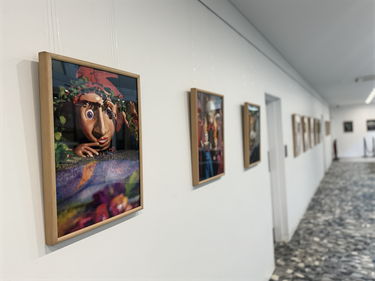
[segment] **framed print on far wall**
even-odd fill
[[[190,97],[191,99],[191,136],[192,158],[192,167],[193,185],[196,186],[220,177],[225,174],[224,138],[224,96],[218,94],[203,90],[192,88]]]
[[[317,146],[315,145],[319,144],[319,138],[318,119],[315,118],[314,121],[314,145]]]
[[[294,157],[296,157],[300,155],[302,153],[303,149],[303,134],[302,129],[303,131],[302,124],[302,119],[300,115],[294,114],[292,119],[293,121],[293,130],[294,150]]]
[[[366,124],[367,126],[367,131],[375,131],[375,119],[373,120],[367,120]]]
[[[345,121],[343,122],[344,128],[344,132],[353,132],[353,122],[351,121]]]
[[[330,135],[330,121],[326,121],[325,124],[326,132],[326,136]]]
[[[250,103],[245,103],[244,108],[243,117],[244,115],[244,155],[245,167],[248,168],[257,164],[261,161],[260,148],[260,106]]]
[[[318,119],[316,119],[317,125],[317,143],[319,144],[321,141],[321,121]]]
[[[302,120],[303,138],[303,150],[306,151],[309,149],[309,122],[308,117],[304,116],[303,118],[302,116]]]
[[[309,120],[309,138],[310,148],[312,148],[314,146],[315,142],[315,135],[314,122],[314,118],[310,118],[312,117],[308,118]]]
[[[41,51],[39,58],[40,93],[41,113],[45,228],[46,244],[53,245],[143,209],[141,112],[140,97],[140,79],[139,75],[92,63]]]

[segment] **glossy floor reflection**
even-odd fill
[[[375,163],[333,162],[312,200],[293,237],[289,243],[281,243],[276,245],[275,251],[276,269],[270,280],[277,281],[317,280],[322,281],[335,280],[339,281],[354,280],[375,280],[374,266],[375,262]]]

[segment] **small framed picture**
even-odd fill
[[[330,121],[326,121],[325,124],[326,132],[326,136],[330,135]]]
[[[309,131],[309,118],[305,116],[303,117],[302,118],[303,139],[303,150],[306,151],[308,150],[310,146],[309,145],[309,136],[310,138]]]
[[[80,60],[41,51],[39,55],[39,67],[42,139],[44,195],[46,245],[53,245],[143,209],[142,172],[142,145],[141,126],[140,81],[139,75]]]
[[[193,185],[196,186],[220,177],[225,174],[224,138],[224,96],[218,94],[203,90],[192,88],[190,97],[191,99],[191,136],[192,158],[192,165]]]
[[[344,128],[344,132],[353,132],[353,122],[351,121],[345,121],[344,123],[343,121]]]
[[[320,142],[319,126],[319,120],[315,118],[314,121],[314,145],[318,145]]]
[[[308,118],[309,120],[309,139],[310,147],[312,148],[315,144],[315,129],[314,118],[310,118],[312,117]]]
[[[366,125],[367,123],[367,130],[370,131],[375,131],[375,119],[371,120],[367,120]]]
[[[292,119],[293,121],[293,130],[294,150],[294,157],[296,157],[300,155],[302,153],[303,149],[303,130],[302,119],[300,115],[294,114],[293,115]]]
[[[317,143],[319,144],[321,141],[321,121],[318,119],[316,119],[317,125]]]
[[[246,168],[253,166],[261,162],[260,141],[261,138],[260,133],[261,133],[260,128],[260,106],[250,103],[244,103],[244,110],[243,114],[244,118],[244,159]]]

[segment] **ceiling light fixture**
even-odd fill
[[[375,96],[375,87],[372,92],[370,94],[366,100],[366,104],[367,104],[371,103],[372,100]]]
[[[375,76],[374,74],[372,75],[368,75],[359,77],[355,79],[355,82],[364,82],[371,81],[375,80]]]

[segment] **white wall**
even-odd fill
[[[331,108],[332,120],[332,131],[333,139],[337,140],[338,157],[364,157],[364,145],[363,138],[366,138],[368,149],[372,151],[373,145],[372,140],[375,136],[375,131],[367,131],[366,121],[370,119],[375,119],[375,104],[373,103],[366,105],[367,104],[352,106],[344,106],[337,108]],[[343,121],[353,121],[353,132],[344,132]]]
[[[321,144],[294,159],[292,155],[293,144],[291,115],[295,113],[318,118],[329,118],[329,108],[319,97],[306,91],[305,81],[293,79],[198,1],[184,0],[104,1],[63,1],[48,0],[44,1],[2,1],[1,92],[1,179],[2,191],[1,202],[2,280],[81,280],[196,279],[267,280],[274,267],[273,252],[271,196],[267,157],[267,141],[261,142],[262,163],[248,170],[244,170],[243,157],[241,106],[245,102],[260,104],[262,109],[261,126],[266,127],[265,92],[281,98],[284,142],[289,147],[289,156],[285,160],[288,208],[289,234],[292,234],[324,174],[324,161],[325,153]],[[144,159],[144,209],[138,213],[52,247],[46,246],[44,240],[41,143],[38,74],[38,56],[39,51],[49,51],[141,74],[141,86]],[[192,187],[188,91],[193,86],[225,95],[225,121],[226,174],[220,179],[197,188]],[[242,17],[227,1],[218,1],[221,5],[211,4],[212,9],[221,9],[221,16],[232,22]],[[251,37],[261,38],[246,20],[236,23],[241,31],[249,28]],[[277,53],[265,40],[259,40],[257,47]],[[289,71],[292,67],[280,59],[279,64]],[[267,140],[267,130],[262,129],[262,139]]]

